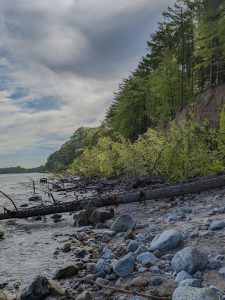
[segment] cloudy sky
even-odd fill
[[[103,118],[106,110],[112,101],[113,93],[117,88],[123,77],[127,76],[135,67],[141,56],[145,54],[146,42],[150,33],[154,31],[163,9],[170,5],[173,0],[37,0],[0,0],[0,167],[20,165],[28,167],[43,164],[50,153],[56,150],[80,126],[97,126]]]

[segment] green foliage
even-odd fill
[[[101,138],[95,147],[86,148],[81,156],[73,162],[70,171],[88,176],[100,176],[107,177],[115,175],[124,174],[143,176],[151,172],[162,175],[171,180],[179,180],[207,175],[223,171],[225,170],[224,150],[224,142],[220,133],[213,129],[208,128],[207,124],[200,125],[195,122],[190,120],[186,120],[177,125],[173,122],[166,132],[148,129],[147,133],[141,136],[133,143],[123,138]]]
[[[68,141],[64,144],[63,144],[59,150],[50,155],[45,166],[45,169],[52,172],[61,172],[66,170],[76,157],[80,156],[82,152],[84,147],[89,146],[95,145],[100,137],[106,136],[110,134],[110,131],[106,130],[102,127],[92,128],[86,128],[82,127],[77,129]]]

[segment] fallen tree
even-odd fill
[[[52,205],[35,207],[18,210],[11,211],[7,210],[3,213],[0,214],[0,220],[8,219],[13,218],[23,218],[48,215],[58,213],[72,212],[77,211],[91,207],[101,207],[114,205],[125,204],[136,202],[152,200],[156,200],[162,198],[167,198],[185,195],[190,194],[217,189],[225,187],[225,175],[215,177],[205,178],[196,181],[177,184],[165,185],[152,190],[148,188],[133,192],[114,195],[107,195],[106,197],[102,197],[98,196],[80,200],[72,201],[73,202],[60,203]]]

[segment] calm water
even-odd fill
[[[62,246],[66,234],[70,234],[76,230],[72,225],[73,224],[72,217],[68,214],[63,214],[63,221],[55,224],[52,219],[48,216],[43,220],[39,221],[35,221],[31,219],[27,220],[16,220],[15,224],[11,225],[6,221],[0,221],[0,229],[5,232],[5,239],[0,240],[0,283],[8,282],[8,286],[7,289],[11,290],[15,282],[20,282],[23,286],[27,284],[38,274],[46,274],[50,276],[54,273],[57,268],[64,264],[64,258],[62,257],[59,259],[54,258],[53,253],[56,248]],[[25,203],[30,204],[28,206],[35,205],[27,200],[32,194],[32,189],[27,187],[31,182],[30,177],[38,183],[41,176],[41,174],[14,174],[12,175],[0,175],[0,190],[8,194],[15,202],[18,206]],[[1,212],[3,210],[2,205],[12,210],[12,206],[7,199],[0,195]],[[48,200],[44,194],[39,192],[43,198],[43,202]],[[57,200],[64,196],[56,195]]]

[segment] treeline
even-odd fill
[[[30,168],[26,169],[27,168],[23,168],[20,166],[18,166],[16,167],[0,168],[0,174],[15,174],[19,173],[17,174],[24,173],[37,173],[42,172],[46,169],[44,168],[46,167],[42,166],[34,168]]]
[[[128,78],[124,79],[118,91],[115,95],[114,100],[107,113],[105,120],[105,125],[126,137],[134,140],[141,134],[145,133],[149,127],[164,126],[175,116],[176,112],[185,106],[191,100],[193,95],[210,87],[219,85],[225,83],[225,0],[177,0],[173,7],[169,7],[163,14],[163,21],[159,23],[158,28],[147,43],[148,47],[148,52],[141,60],[137,68]]]

